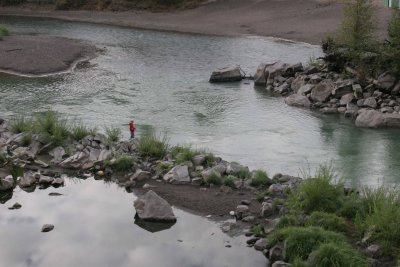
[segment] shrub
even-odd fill
[[[268,246],[271,247],[281,242],[285,242],[285,254],[286,260],[293,261],[297,258],[305,260],[313,250],[317,249],[321,244],[327,243],[346,244],[346,238],[341,234],[330,231],[325,230],[319,227],[288,227],[274,231],[268,238]]]
[[[13,117],[10,122],[10,128],[11,132],[16,133],[14,134],[25,132],[32,130],[33,123],[32,120],[22,116],[15,116],[17,117]]]
[[[291,215],[289,214],[280,218],[279,222],[276,224],[275,229],[279,229],[284,228],[291,226],[301,226],[301,220],[297,217],[295,215]]]
[[[315,251],[310,255],[310,260],[311,266],[328,267],[355,267],[353,266],[362,267],[367,267],[368,265],[366,260],[354,249],[350,245],[344,244],[330,243],[326,243],[328,244],[323,244]]]
[[[168,152],[169,148],[168,139],[164,136],[165,137],[159,139],[155,135],[151,134],[152,135],[145,136],[140,138],[137,146],[138,152],[139,152],[141,156],[147,157],[151,157],[161,159],[165,157]]]
[[[338,215],[328,213],[320,212],[313,212],[309,218],[306,223],[306,226],[318,226],[324,228],[322,229],[338,232],[346,233],[347,230],[347,226],[346,221],[341,217],[336,216]]]
[[[70,134],[68,125],[67,120],[59,117],[54,111],[48,111],[44,113],[39,115],[38,115],[35,121],[35,125],[36,131],[39,135],[41,139],[44,143],[50,143],[54,146],[63,145]]]
[[[263,227],[260,225],[256,225],[252,226],[252,227],[250,231],[254,236],[259,237],[264,237],[266,234]]]
[[[2,40],[2,38],[9,35],[9,31],[8,30],[4,25],[0,25],[0,40]]]
[[[106,143],[110,145],[111,144],[115,143],[119,141],[121,136],[121,129],[119,128],[109,127],[105,127],[106,137],[107,135],[106,142]]]
[[[118,172],[127,172],[131,170],[135,163],[135,158],[131,156],[124,156],[116,159],[115,162],[112,163],[112,168]]]
[[[334,176],[334,174],[331,168],[326,166],[321,166],[317,172],[316,176],[314,178],[310,178],[302,182],[297,190],[289,194],[288,201],[288,205],[291,209],[304,212],[304,213],[309,214],[315,211],[334,212],[338,210],[342,207],[344,195],[344,189],[342,184],[332,184]]]
[[[223,184],[232,188],[235,188],[235,182],[238,178],[232,175],[228,175],[223,178]]]
[[[266,172],[262,170],[257,170],[251,180],[250,185],[255,186],[267,186],[271,184],[271,181]]]
[[[217,172],[213,171],[215,172],[213,172],[209,175],[206,177],[205,182],[208,184],[221,185],[223,181],[221,175]]]
[[[188,161],[193,161],[193,158],[197,155],[201,152],[193,149],[189,146],[179,147],[181,146],[177,146],[172,148],[171,153],[173,157],[176,161],[178,163],[182,163]]]
[[[82,124],[75,124],[71,129],[71,135],[74,140],[78,141],[82,140],[85,136],[91,135],[95,135],[97,131],[97,129],[95,128],[89,128],[85,126]]]

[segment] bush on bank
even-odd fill
[[[4,39],[2,38],[9,35],[9,31],[8,30],[4,25],[0,25],[0,40]]]

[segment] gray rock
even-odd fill
[[[386,127],[400,127],[400,114],[389,113],[385,113],[387,114],[384,114],[384,123]]]
[[[272,193],[273,194],[282,194],[284,189],[282,185],[280,184],[272,184],[268,189],[268,191]]]
[[[357,84],[354,84],[352,85],[354,97],[357,99],[359,99],[363,98],[363,91],[361,85]]]
[[[231,66],[233,67],[228,67],[216,70],[217,71],[212,72],[209,82],[231,82],[238,81],[242,80],[243,76],[242,74],[239,66]]]
[[[338,109],[337,108],[329,107],[325,107],[321,109],[320,108],[320,112],[326,114],[334,114],[338,113]]]
[[[197,155],[193,157],[193,163],[195,166],[199,166],[203,165],[206,159],[206,155]]]
[[[266,82],[267,80],[265,74],[265,69],[267,65],[268,64],[260,64],[257,68],[256,72],[254,76],[254,85],[257,86],[266,86]]]
[[[284,259],[283,254],[283,248],[282,246],[278,244],[271,248],[269,252],[269,259],[273,262],[280,261]]]
[[[310,84],[306,84],[302,86],[301,86],[296,93],[300,95],[306,95],[311,92],[312,88],[313,90],[314,85]]]
[[[245,217],[249,215],[249,207],[246,205],[238,205],[236,209],[236,213],[235,213],[238,220],[240,220]]]
[[[23,206],[17,202],[14,204],[12,204],[14,205],[8,208],[10,210],[12,210],[19,209]]]
[[[138,217],[143,220],[147,221],[176,222],[176,217],[173,212],[171,207],[168,202],[159,196],[153,191],[149,190],[147,193],[137,198],[134,202],[134,206],[136,210]]]
[[[100,154],[101,152],[101,150],[96,148],[90,147],[88,147],[89,151],[89,161],[93,162],[97,162]]]
[[[212,167],[213,171],[217,172],[222,175],[224,175],[226,173],[227,167],[222,161],[220,164],[219,162],[216,166]]]
[[[288,66],[288,64],[286,64],[281,61],[277,61],[277,62],[271,64],[267,64],[264,71],[265,72],[265,76],[267,80],[267,85],[272,85],[274,81],[275,77],[283,75],[285,71]]]
[[[245,222],[250,222],[248,223],[254,222],[255,218],[255,216],[247,216],[243,218],[242,221]]]
[[[384,107],[379,110],[383,113],[393,113],[394,111],[395,110],[391,107]]]
[[[20,178],[18,182],[18,183],[21,188],[25,188],[30,187],[36,184],[36,179],[33,173],[29,171],[24,173],[23,177]]]
[[[328,100],[332,93],[335,87],[334,83],[330,80],[324,80],[315,86],[311,91],[311,98],[313,101],[320,102],[325,102]]]
[[[268,202],[264,202],[263,201],[262,206],[260,214],[261,217],[268,217],[274,214],[274,208],[272,203]]]
[[[102,149],[98,157],[98,161],[103,161],[108,159],[112,157],[112,152],[111,150],[107,150],[103,149],[103,151]]]
[[[290,88],[289,84],[285,83],[283,83],[283,84],[279,86],[274,88],[274,91],[280,94],[284,94],[288,93]]]
[[[87,153],[83,151],[78,151],[73,155],[67,158],[60,163],[60,166],[66,168],[70,168],[77,169],[79,168],[88,161],[89,157]]]
[[[302,72],[304,69],[302,63],[295,63],[297,64],[293,64],[286,67],[284,74],[285,77],[293,77],[298,72]]]
[[[4,178],[5,179],[0,179],[0,191],[4,191],[13,189],[14,187],[14,181],[12,176],[10,175],[9,175]]]
[[[230,174],[235,175],[243,173],[249,173],[249,168],[238,163],[232,162],[233,163],[229,163],[226,168],[226,174]]]
[[[374,97],[370,97],[366,99],[365,99],[363,103],[364,106],[367,107],[375,109],[377,108],[377,103]]]
[[[168,172],[168,173],[164,175],[163,179],[168,182],[176,184],[185,183],[190,183],[190,178],[189,174],[188,167],[187,165],[178,165],[174,167]]]
[[[310,83],[314,85],[320,83],[322,81],[322,77],[318,74],[313,74],[315,75],[311,75],[309,80],[309,84]]]
[[[357,117],[355,124],[358,127],[376,128],[385,126],[385,123],[384,114],[378,111],[374,110],[362,110]]]
[[[333,96],[338,99],[347,94],[353,94],[353,82],[350,80],[345,80],[347,81],[343,81],[337,84],[337,86],[332,92]]]
[[[254,248],[257,250],[262,251],[262,250],[266,249],[267,245],[267,240],[264,238],[259,239],[254,245]]]
[[[271,267],[288,267],[292,266],[292,265],[283,261],[277,261],[273,263]]]
[[[291,88],[296,94],[302,86],[306,85],[306,79],[305,81],[306,77],[301,75],[297,77],[292,81],[291,86]]]
[[[341,97],[339,104],[340,102],[340,105],[346,105],[351,102],[352,102],[354,98],[354,94],[353,93],[349,93],[344,95]]]
[[[52,186],[57,187],[64,186],[65,183],[64,178],[60,177],[56,178],[55,178],[52,183]]]
[[[39,183],[39,184],[48,185],[52,184],[54,180],[54,178],[49,176],[41,175],[40,174]]]
[[[306,96],[298,94],[293,94],[285,98],[285,103],[290,106],[292,106],[308,108],[311,106],[311,102],[310,101]]]
[[[377,80],[378,86],[381,89],[387,91],[389,90],[395,85],[396,81],[396,77],[392,74],[389,72],[384,72],[379,76]]]
[[[382,252],[381,247],[378,245],[374,244],[369,246],[368,246],[366,250],[367,255],[370,257],[375,258],[375,259],[380,257]]]
[[[46,224],[42,226],[42,228],[41,232],[49,232],[53,230],[54,229],[54,225],[50,224]]]
[[[57,164],[64,160],[63,159],[64,155],[66,154],[64,148],[60,146],[58,146],[49,152],[49,155],[53,157],[53,160],[52,158],[51,163],[54,163]]]
[[[129,180],[136,181],[140,182],[151,178],[151,173],[147,171],[144,171],[140,169],[139,169],[129,178],[131,179]]]

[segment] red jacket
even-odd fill
[[[135,131],[135,127],[133,121],[131,121],[129,125],[130,127],[130,131],[133,132]]]

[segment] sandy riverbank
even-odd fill
[[[342,17],[342,5],[336,1],[330,0],[299,0],[295,1],[285,0],[217,0],[202,5],[194,9],[155,13],[147,11],[114,12],[106,11],[56,11],[46,8],[41,9],[29,7],[21,8],[10,7],[6,8],[0,8],[0,15],[13,15],[43,17],[56,18],[71,21],[80,21],[150,29],[197,33],[223,35],[249,35],[270,36],[311,43],[318,44],[326,34],[334,32],[340,24]],[[377,21],[377,32],[380,37],[385,37],[387,22],[390,16],[390,10],[382,6],[381,1],[377,1],[376,5]]]
[[[31,35],[15,36],[11,35],[4,38],[0,43],[0,72],[29,76],[38,76],[61,72],[69,69],[75,65],[79,61],[91,58],[94,56],[96,48],[94,46],[75,40],[65,38],[46,36],[29,36]]]

